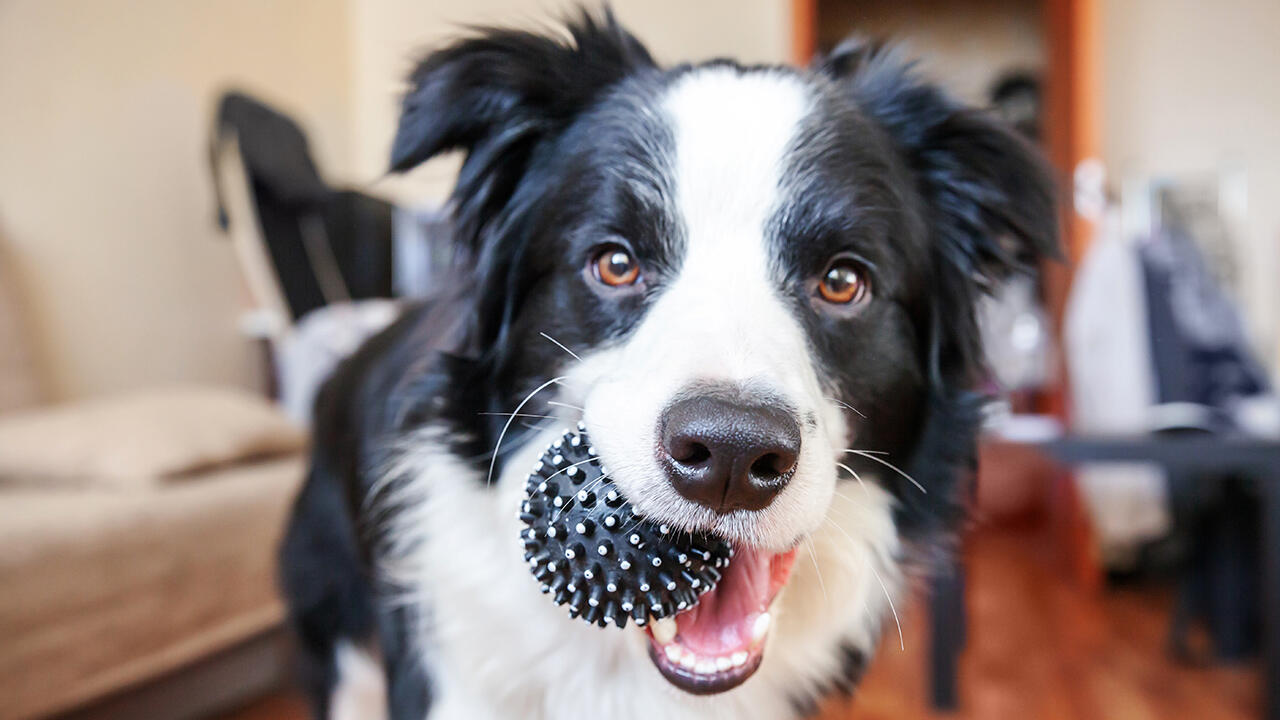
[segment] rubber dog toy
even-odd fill
[[[570,616],[598,625],[624,627],[629,618],[638,625],[673,615],[696,605],[700,596],[717,585],[733,551],[723,540],[683,532],[639,517],[611,480],[589,440],[584,424],[579,423],[577,432],[567,431],[549,446],[530,474],[519,516],[525,526],[521,532],[526,561],[543,592],[568,610]]]

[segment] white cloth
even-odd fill
[[[1123,238],[1117,217],[1107,216],[1101,224],[1096,237],[1076,272],[1065,311],[1064,328],[1065,351],[1070,372],[1073,430],[1080,434],[1137,435],[1146,432],[1156,389],[1150,346],[1144,280],[1135,240]],[[1143,464],[1101,463],[1082,468],[1076,477],[1097,532],[1104,560],[1119,564],[1144,542],[1165,534],[1171,525],[1165,478],[1157,468]]]
[[[327,305],[307,313],[276,345],[276,364],[281,406],[289,417],[303,427],[310,427],[313,403],[318,389],[340,362],[354,352],[366,340],[392,323],[401,313],[401,305],[394,300],[368,299]]]

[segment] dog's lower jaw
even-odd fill
[[[524,448],[512,454],[501,477],[487,488],[482,474],[452,455],[438,442],[418,451],[414,480],[404,490],[422,498],[419,509],[398,519],[394,532],[417,535],[420,541],[399,543],[402,548],[417,548],[404,557],[386,559],[408,571],[422,629],[417,644],[438,700],[430,718],[492,717],[648,719],[654,717],[686,719],[726,716],[750,720],[794,717],[796,698],[815,695],[841,673],[841,641],[869,657],[878,639],[881,616],[888,616],[885,596],[864,564],[868,558],[891,558],[897,550],[887,496],[873,487],[869,496],[876,501],[857,510],[840,509],[858,525],[837,533],[825,523],[810,539],[823,578],[820,582],[807,548],[800,547],[791,580],[771,610],[773,629],[756,673],[739,687],[708,697],[696,697],[675,687],[654,668],[647,641],[629,630],[596,628],[569,617],[543,595],[521,559],[516,514],[527,470],[558,431],[529,439]],[[897,585],[897,572],[880,569],[891,590]],[[859,490],[843,494],[857,499]]]

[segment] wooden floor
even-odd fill
[[[905,652],[900,650],[896,630],[887,640],[856,698],[849,702],[832,702],[821,720],[919,720],[937,718],[985,720],[1160,720],[1166,718],[1205,720],[1246,720],[1260,716],[1259,674],[1250,667],[1192,668],[1173,663],[1163,652],[1169,602],[1168,593],[1157,589],[1111,590],[1094,599],[1082,595],[1055,574],[1045,545],[1035,531],[987,530],[978,532],[967,544],[970,573],[970,643],[961,662],[961,711],[950,715],[935,715],[927,709],[924,619],[918,603],[903,613]],[[223,720],[302,720],[306,708],[298,697],[285,693],[266,699]]]

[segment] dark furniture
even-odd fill
[[[231,222],[256,222],[292,321],[321,306],[341,301],[392,297],[392,204],[353,189],[333,188],[325,182],[313,161],[306,135],[293,119],[259,100],[240,92],[229,92],[221,97],[213,123],[210,156],[220,225],[225,231]],[[230,218],[219,171],[221,144],[234,139],[248,181],[254,217]]]
[[[1206,434],[1187,436],[1152,436],[1125,438],[1070,437],[1041,444],[1041,448],[1059,461],[1070,464],[1102,462],[1147,462],[1159,465],[1171,475],[1183,478],[1234,476],[1245,478],[1253,487],[1260,501],[1260,562],[1258,586],[1261,590],[1262,628],[1261,646],[1263,657],[1263,717],[1267,720],[1280,720],[1280,441]]]

